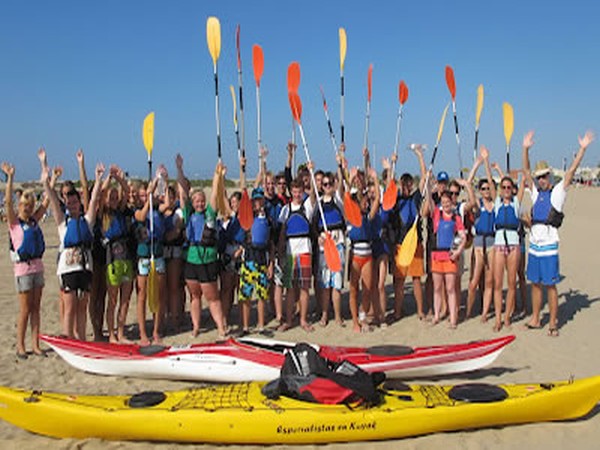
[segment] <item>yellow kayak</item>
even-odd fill
[[[471,384],[454,386],[383,384],[384,400],[381,405],[369,408],[358,405],[321,405],[282,397],[270,401],[260,392],[265,383],[245,383],[196,388],[174,392],[147,392],[130,396],[95,396],[46,393],[0,387],[0,418],[34,433],[61,438],[99,438],[103,439],[211,443],[244,443],[265,444],[320,443],[393,439],[437,432],[532,422],[572,419],[586,415],[600,399],[600,376],[574,381],[513,385],[497,385]]]

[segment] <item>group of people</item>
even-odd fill
[[[311,161],[299,168],[294,178],[292,168],[295,145],[289,144],[285,171],[275,174],[267,169],[267,153],[262,152],[259,174],[248,191],[243,170],[247,162],[241,157],[239,189],[229,194],[223,185],[228,169],[219,161],[215,170],[210,193],[192,187],[184,172],[183,157],[176,155],[176,182],[170,182],[166,168],[161,165],[149,183],[128,180],[122,168],[97,164],[92,188],[88,184],[82,150],[77,152],[81,186],[65,181],[55,190],[63,169],[49,167],[44,149],[38,151],[44,195],[39,203],[31,190],[14,197],[15,167],[5,162],[0,167],[7,177],[5,203],[15,278],[20,307],[17,322],[17,357],[27,358],[25,342],[27,323],[31,324],[32,352],[39,355],[40,305],[44,283],[44,236],[39,224],[48,207],[56,223],[59,240],[58,260],[61,335],[84,340],[89,315],[95,339],[116,342],[126,342],[126,323],[131,295],[135,291],[140,344],[159,343],[166,329],[180,331],[188,296],[193,337],[201,331],[202,298],[206,303],[221,339],[230,334],[236,295],[240,318],[239,334],[251,333],[252,305],[257,304],[257,333],[273,333],[265,327],[272,312],[279,332],[294,327],[296,315],[303,330],[313,331],[309,313],[309,290],[314,289],[320,326],[326,327],[332,318],[338,326],[345,327],[342,291],[348,279],[350,318],[354,332],[367,332],[375,326],[385,327],[402,317],[406,278],[410,278],[418,318],[436,325],[447,318],[450,329],[458,326],[461,309],[465,249],[472,247],[469,282],[464,319],[474,315],[478,290],[481,294],[481,320],[486,322],[493,306],[494,331],[510,325],[516,313],[526,313],[525,279],[531,283],[532,314],[525,327],[541,328],[542,290],[547,289],[550,317],[547,334],[558,336],[559,234],[566,192],[593,136],[589,131],[579,141],[579,150],[562,180],[553,186],[550,167],[542,161],[531,172],[529,150],[534,144],[532,131],[523,139],[522,169],[504,174],[497,164],[491,164],[488,150],[483,146],[467,178],[450,179],[447,173],[427,171],[421,145],[412,146],[420,167],[418,182],[408,172],[394,180],[395,155],[383,162],[382,180],[370,165],[368,151],[364,149],[365,169],[347,168],[344,145],[339,147],[337,172],[315,171]],[[394,205],[382,202],[384,192],[399,183]],[[394,300],[389,312],[386,285],[389,273],[393,276]],[[145,328],[150,297],[155,298],[151,333]],[[525,212],[522,199],[527,190],[534,206]],[[342,261],[341,268],[330,265],[331,251]],[[519,312],[516,305],[518,279],[521,294]],[[474,185],[479,167],[486,172]],[[499,185],[494,181],[493,170],[497,171]]]

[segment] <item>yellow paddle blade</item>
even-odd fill
[[[157,277],[156,270],[155,262],[152,258],[151,263],[150,271],[148,277],[147,295],[148,303],[149,308],[152,313],[157,313],[159,308],[159,301]]]
[[[237,128],[238,123],[237,118],[237,108],[236,95],[235,90],[233,85],[230,85],[230,90],[233,103],[233,118],[234,126]]]
[[[513,107],[509,103],[505,102],[503,104],[504,132],[506,143],[506,145],[509,146],[512,136],[514,129],[514,114]]]
[[[414,257],[417,246],[418,240],[417,225],[417,221],[415,221],[402,242],[400,250],[396,257],[396,262],[398,266],[406,267],[410,265]]]
[[[440,141],[442,136],[445,120],[450,104],[451,103],[448,103],[443,112],[439,126],[438,134],[437,135],[437,142],[436,147]]]
[[[344,71],[344,64],[346,56],[347,44],[347,39],[346,32],[344,28],[339,28],[339,32],[340,52],[340,70]]]
[[[224,216],[226,214],[225,197],[225,184],[224,179],[222,173],[219,178],[219,180],[217,188],[217,210],[220,214]]]
[[[484,102],[484,88],[482,84],[481,83],[478,87],[477,92],[477,97],[476,118],[476,128],[479,128],[480,120]]]
[[[221,35],[220,24],[219,20],[215,17],[209,17],[207,20],[207,42],[209,51],[213,60],[215,66],[220,55],[221,45]]]
[[[143,140],[144,146],[149,156],[151,156],[153,148],[154,134],[154,123],[155,113],[151,111],[145,118],[143,122]]]

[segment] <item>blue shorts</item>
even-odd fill
[[[336,245],[341,262],[342,270],[338,272],[333,272],[329,269],[325,260],[324,252],[320,251],[318,259],[319,263],[319,276],[320,286],[325,289],[331,288],[337,290],[342,290],[343,286],[343,275],[345,263],[345,248],[343,244],[338,244]]]
[[[527,272],[527,279],[532,283],[537,284],[541,284],[545,286],[553,286],[560,282],[561,279],[559,271],[559,255],[555,255],[539,256],[529,253],[528,257]]]
[[[151,263],[150,258],[141,258],[141,256],[138,260],[138,275],[143,276],[148,276],[150,271],[150,265]],[[157,273],[162,274],[166,273],[166,263],[164,257],[157,257],[154,259],[155,263],[155,268]]]

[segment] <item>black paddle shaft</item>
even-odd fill
[[[218,156],[219,162],[222,158],[221,145],[220,125],[219,122],[219,111],[218,88],[218,75],[216,70],[214,74],[215,86],[215,97],[216,117],[217,139],[217,146]]]

